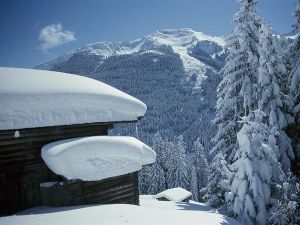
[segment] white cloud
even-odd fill
[[[74,32],[63,30],[63,26],[59,23],[57,24],[51,24],[47,26],[46,26],[42,29],[41,30],[39,34],[39,39],[41,42],[41,46],[42,50],[46,51],[47,50],[66,43],[76,40],[74,33]]]

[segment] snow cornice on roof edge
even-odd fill
[[[99,81],[77,75],[58,72],[29,69],[11,68],[0,67],[0,130],[4,130],[30,128],[90,123],[107,122],[136,121],[145,115],[147,107],[143,102],[119,90]]]
[[[126,174],[141,170],[143,165],[154,163],[156,158],[156,154],[150,147],[133,137],[119,136],[91,136],[93,137],[77,138],[64,140],[55,142],[48,144],[42,148],[42,157],[49,168],[56,174],[61,175],[70,180],[77,179],[85,181],[95,181]]]

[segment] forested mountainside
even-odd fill
[[[210,140],[214,135],[217,128],[211,123],[215,116],[216,90],[221,77],[219,72],[223,65],[227,54],[223,38],[208,36],[190,29],[169,29],[160,31],[137,40],[122,42],[101,42],[88,45],[36,67],[36,68],[78,74],[96,79],[111,85],[138,98],[147,104],[148,108],[146,115],[138,125],[138,134],[140,139],[148,144],[152,144],[153,135],[158,132],[164,137],[173,141],[174,137],[182,134],[189,150],[195,140],[199,137],[206,151],[210,149]],[[130,126],[126,125],[112,131],[126,135],[136,135],[136,129],[135,125]]]

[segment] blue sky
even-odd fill
[[[238,8],[237,0],[80,0],[0,0],[0,66],[21,67],[32,67],[86,44],[101,41],[115,41],[132,40],[154,32],[161,29],[172,28],[182,28],[187,27],[207,34],[223,36],[231,32],[234,27],[232,16]],[[277,32],[284,33],[290,32],[293,19],[291,15],[295,6],[295,0],[260,0],[258,7],[259,11]]]

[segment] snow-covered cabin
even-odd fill
[[[45,202],[52,201],[50,193],[62,196],[50,204],[58,206],[63,205],[90,204],[95,203],[131,203],[138,204],[138,179],[137,171],[141,169],[142,165],[153,162],[155,155],[149,147],[134,138],[126,137],[107,137],[108,129],[119,123],[135,122],[145,115],[147,107],[143,102],[117,89],[98,81],[81,76],[57,72],[28,69],[6,68],[0,68],[0,189],[0,216],[40,205]]]
[[[178,188],[174,188],[168,189],[153,196],[153,198],[154,198],[160,201],[167,201],[184,202],[189,202],[190,199],[192,195],[192,193],[180,187],[176,187]]]

